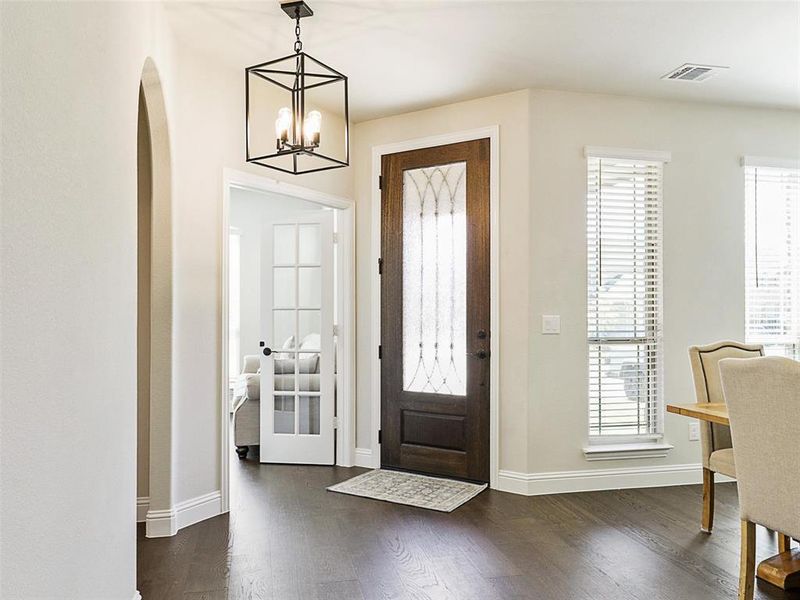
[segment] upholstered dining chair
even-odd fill
[[[693,376],[697,403],[724,403],[725,399],[722,390],[718,366],[720,360],[727,358],[753,358],[763,356],[763,347],[759,345],[745,344],[733,341],[720,341],[707,345],[689,347],[689,355]],[[713,528],[714,508],[714,486],[715,472],[736,479],[736,472],[729,428],[723,425],[700,421],[703,475],[703,507],[701,523],[701,530],[710,534]]]
[[[791,538],[800,538],[800,461],[796,457],[798,433],[800,429],[800,363],[783,357],[767,357],[751,360],[724,359],[720,364],[721,379],[728,407],[738,480],[742,540],[741,544],[739,600],[752,600],[754,592],[755,562],[755,523],[781,533],[781,551],[787,551]]]

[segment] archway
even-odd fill
[[[173,536],[177,530],[173,505],[172,470],[172,351],[173,310],[172,293],[172,229],[171,164],[167,117],[161,82],[154,61],[148,57],[142,70],[139,98],[138,156],[139,178],[138,210],[139,230],[139,302],[137,336],[140,347],[138,359],[139,432],[137,502],[144,516],[147,537]]]

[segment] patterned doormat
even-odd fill
[[[483,485],[410,473],[378,469],[360,475],[327,488],[330,491],[412,506],[449,513],[476,496],[488,487]]]

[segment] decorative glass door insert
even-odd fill
[[[446,165],[406,170],[403,176],[403,385],[405,391],[460,395],[466,392],[466,161]]]

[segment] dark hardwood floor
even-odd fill
[[[140,528],[138,550],[138,587],[144,600],[347,599],[490,599],[527,598],[541,600],[727,600],[736,598],[738,569],[739,525],[735,484],[718,485],[715,531],[711,536],[700,533],[701,488],[697,486],[531,497],[525,497],[488,490],[450,515],[327,492],[325,487],[364,471],[360,469],[260,465],[252,452],[249,460],[232,464],[232,513],[191,526],[172,538],[146,539]],[[800,594],[785,592],[759,581],[756,599],[800,599]],[[758,560],[777,552],[775,535],[758,528]]]

